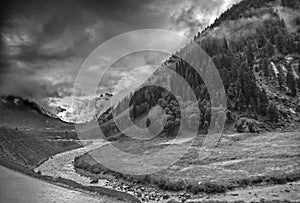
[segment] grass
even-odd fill
[[[95,165],[90,165],[85,162],[79,163],[79,157],[75,161],[75,168],[82,169],[88,171],[94,174],[111,175],[118,179],[122,179],[122,180],[143,185],[154,186],[158,187],[160,189],[174,192],[185,191],[189,192],[193,194],[205,193],[210,194],[221,193],[238,188],[245,188],[249,186],[269,185],[282,184],[298,181],[300,180],[300,172],[296,172],[288,174],[279,174],[260,176],[250,177],[232,180],[224,183],[220,182],[214,182],[206,181],[201,183],[194,181],[195,182],[188,181],[184,178],[178,179],[172,179],[165,176],[149,175],[136,176],[119,173],[111,170],[99,164],[98,163],[96,168]],[[96,173],[94,170],[97,168]],[[90,156],[87,153],[86,156]]]
[[[217,147],[207,159],[203,160],[197,160],[197,154],[192,151],[197,150],[202,142],[201,138],[195,141],[189,153],[187,154],[173,166],[167,169],[154,174],[141,176],[125,175],[108,169],[98,163],[88,154],[75,158],[75,167],[88,172],[83,175],[93,175],[93,177],[104,178],[111,176],[118,180],[122,180],[131,183],[135,183],[152,187],[153,186],[162,190],[171,191],[186,191],[193,194],[206,193],[210,194],[221,193],[238,188],[244,188],[250,186],[261,186],[279,184],[283,184],[300,180],[300,172],[297,167],[299,163],[299,132],[290,132],[286,133],[243,134],[224,135]],[[124,148],[128,151],[142,153],[140,145],[136,142],[125,141],[114,145]],[[157,149],[158,143],[154,142],[148,145],[143,144],[144,150],[148,152],[152,148]],[[158,145],[162,147],[165,145]]]
[[[263,200],[263,199],[260,201],[251,201],[251,203],[263,203],[261,202],[266,203],[291,203],[291,201],[285,200]],[[210,200],[212,201],[206,200],[208,201],[200,201],[202,202],[196,201],[191,201],[188,203],[228,203],[228,201],[222,201]],[[230,203],[243,203],[243,201],[230,201]]]
[[[63,140],[63,141],[55,139],[53,137],[57,138],[57,136],[54,136],[53,132],[48,133],[47,131],[39,132],[25,132],[21,130],[17,130],[4,127],[0,127],[0,158],[10,160],[18,163],[22,165],[30,168],[34,168],[52,156],[61,152],[81,147],[81,145],[76,142],[69,140]]]

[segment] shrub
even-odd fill
[[[258,131],[258,124],[256,120],[247,118],[239,118],[236,123],[235,125],[236,131],[242,133],[246,132],[257,133]]]
[[[99,174],[102,170],[102,166],[100,164],[96,164],[91,167],[91,172],[95,174]]]
[[[277,105],[271,104],[270,105],[268,109],[268,113],[270,120],[274,122],[278,122],[279,118],[279,112],[276,106]]]
[[[165,187],[167,183],[166,179],[162,178],[159,178],[159,179],[155,181],[155,183],[159,188],[164,189],[165,189]]]
[[[194,184],[190,184],[187,186],[187,190],[192,193],[194,194],[198,194],[200,191],[201,193],[199,185],[196,183],[192,183]]]
[[[242,133],[246,131],[246,129],[245,120],[243,119],[238,119],[235,125],[236,131]]]

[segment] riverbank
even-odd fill
[[[56,178],[49,176],[42,175],[38,173],[35,173],[34,171],[19,164],[13,163],[9,161],[0,159],[0,165],[10,169],[27,175],[28,176],[39,179],[46,182],[62,187],[69,189],[80,191],[86,191],[91,193],[94,194],[102,195],[113,198],[118,201],[127,202],[138,203],[141,201],[140,200],[134,197],[129,194],[111,189],[97,186],[84,186],[74,181],[63,178],[60,177]]]
[[[100,184],[90,184],[91,180],[76,173],[73,163],[75,157],[83,154],[90,151],[102,146],[107,143],[103,140],[92,140],[94,141],[85,145],[81,148],[71,150],[55,155],[33,170],[39,174],[43,177],[51,177],[52,181],[62,183],[72,187],[73,188],[77,188],[85,190],[92,192],[95,192],[99,194],[119,199],[125,202],[140,202],[138,198],[136,198],[129,194],[125,192],[117,191],[112,188],[108,188],[104,187],[106,181],[103,181],[103,184],[99,183]]]
[[[126,202],[139,203],[140,201],[139,199],[134,197],[129,194],[111,189],[103,187],[95,186],[84,186],[74,181],[67,179],[59,177],[54,177],[38,174],[40,173],[35,173],[34,171],[19,164],[11,162],[7,160],[0,159],[0,165],[10,169],[21,173],[31,177],[39,179],[48,183],[50,183],[61,187],[78,191],[86,191],[91,193],[92,194],[102,195],[113,198],[117,201]]]
[[[51,203],[55,202],[74,203],[80,203],[84,202],[95,203],[101,202],[102,203],[123,203],[115,199],[104,196],[101,196],[96,193],[89,192],[82,190],[76,189],[76,190],[65,187],[58,185],[49,183],[45,181],[35,178],[29,176],[11,169],[7,168],[3,166],[0,166],[0,202],[15,203],[28,202],[33,203],[38,202]]]

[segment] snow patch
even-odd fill
[[[297,66],[298,65],[294,65],[293,63],[292,68],[292,70],[295,78],[298,79],[299,79],[299,76],[296,70],[295,70]]]
[[[275,62],[271,62],[272,67],[274,72],[277,77],[279,73],[279,72],[277,68],[274,63]]]
[[[289,110],[292,114],[296,114],[296,113],[291,107]]]

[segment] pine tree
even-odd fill
[[[190,72],[187,79],[188,82],[192,88],[195,86],[194,75],[192,72]]]
[[[197,72],[195,74],[195,88],[199,87],[201,78]]]
[[[221,70],[221,75],[224,87],[225,87],[225,91],[226,90],[229,88],[230,84],[230,77],[231,79],[230,71],[226,68],[225,68]]]
[[[284,37],[282,33],[278,33],[275,37],[275,40],[277,48],[278,49],[280,53],[284,53],[285,48]]]
[[[133,109],[132,107],[131,115],[130,116],[135,119],[138,115],[137,116],[136,108],[136,104],[133,104]]]
[[[264,88],[261,92],[260,90],[259,96],[261,104],[260,109],[260,113],[261,111],[262,115],[266,115],[268,109],[269,103],[268,97],[266,92]]]
[[[212,60],[216,68],[219,70],[222,68],[222,64],[218,56],[216,56],[216,55],[212,57]]]
[[[268,68],[269,64],[269,63],[267,59],[265,57],[262,62],[262,67],[264,74],[265,77],[269,77],[270,73],[269,72],[269,66]]]
[[[231,81],[234,82],[237,80],[238,74],[238,66],[240,63],[239,57],[238,57],[235,55],[233,55],[233,59],[231,61],[231,72],[230,70],[231,77]]]
[[[275,105],[272,103],[271,103],[268,109],[268,112],[270,120],[274,122],[278,122],[279,120],[279,112],[276,106],[277,105]]]
[[[286,80],[286,83],[291,92],[292,97],[293,96],[296,96],[297,92],[296,87],[296,83],[292,68],[289,65],[287,69],[288,69]]]
[[[251,43],[250,42],[247,44],[247,48],[246,52],[248,65],[252,68],[254,64],[254,55]]]
[[[251,97],[256,98],[256,86],[255,77],[252,71],[249,67],[247,63],[248,62],[243,62],[240,69],[241,71],[241,78],[242,82],[243,90],[244,95],[247,99],[246,103],[249,104],[250,102]]]
[[[280,90],[282,90],[282,89],[284,85],[284,74],[280,66],[279,68],[278,66],[277,71],[278,69],[278,81]]]
[[[275,44],[275,36],[277,32],[278,34],[278,32],[275,26],[273,21],[266,21],[265,23],[267,28],[266,33],[266,35],[270,43]]]
[[[286,40],[286,45],[285,45],[289,53],[291,53],[295,52],[295,46],[296,48],[295,39],[294,40],[293,36],[289,36]]]
[[[226,50],[230,49],[229,48],[228,43],[226,39],[226,37],[224,34],[223,39],[223,48]]]
[[[261,48],[265,46],[266,44],[266,40],[264,36],[265,35],[260,34],[258,35],[257,44],[258,48]]]
[[[274,47],[270,41],[268,41],[265,47],[265,52],[266,52],[268,57],[272,57],[275,53]]]
[[[237,101],[237,105],[236,106],[238,111],[243,111],[244,110],[243,106],[244,108],[245,98],[245,97],[241,89],[240,88],[238,95]]]

